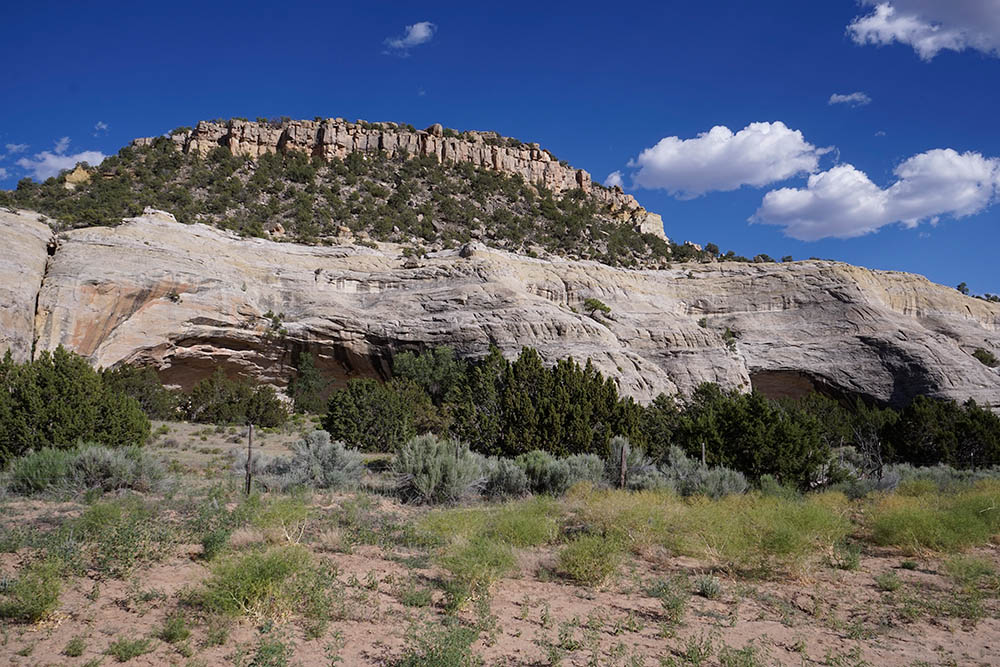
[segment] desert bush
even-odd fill
[[[561,574],[578,583],[586,585],[598,585],[616,572],[624,556],[624,550],[621,540],[616,536],[607,536],[593,534],[576,537],[563,547],[558,556],[557,569]]]
[[[529,492],[529,482],[524,469],[511,460],[505,458],[491,457],[485,461],[485,480],[483,490],[484,495],[490,498],[499,499],[516,498],[525,495]]]
[[[676,624],[682,622],[691,594],[691,588],[690,583],[686,575],[678,575],[667,579],[657,579],[650,583],[646,590],[647,594],[654,598],[660,600],[667,623]]]
[[[554,500],[546,497],[536,497],[506,505],[491,512],[483,533],[493,539],[521,548],[539,546],[552,542],[558,534],[557,518],[559,514],[559,510]]]
[[[166,643],[173,644],[186,640],[190,636],[191,632],[184,616],[179,613],[175,613],[167,617],[163,624],[156,633],[157,637]]]
[[[716,577],[709,575],[701,575],[695,579],[695,590],[698,595],[707,599],[717,599],[721,594],[721,584]]]
[[[29,453],[12,461],[8,479],[8,489],[16,493],[29,494],[52,490],[64,492],[80,492],[85,490],[96,489],[107,492],[129,489],[142,492],[154,491],[165,478],[166,474],[162,465],[143,449],[135,446],[112,448],[95,444],[81,444],[74,448],[63,450],[48,448]]]
[[[398,489],[403,497],[412,501],[428,503],[453,502],[483,487],[483,458],[470,451],[466,444],[447,438],[440,439],[429,433],[412,439],[399,450],[391,468],[397,477]]]
[[[341,441],[330,441],[330,436],[326,431],[318,430],[309,433],[292,446],[291,458],[277,457],[258,466],[259,474],[258,480],[266,489],[283,491],[296,486],[304,486],[321,489],[353,489],[358,487],[364,471],[363,456],[355,450],[348,450]]]
[[[0,619],[32,623],[44,618],[53,612],[58,605],[61,587],[60,578],[61,573],[58,562],[51,560],[45,560],[32,563],[23,568],[15,577],[12,582],[8,581],[0,585]]]
[[[646,456],[643,448],[639,446],[633,446],[627,437],[615,436],[610,441],[608,454],[605,463],[605,473],[608,480],[614,487],[620,483],[621,471],[621,460],[623,449],[625,454],[626,470],[626,476],[625,480],[626,488],[639,490],[660,488],[668,484],[665,478],[660,472],[653,461]]]
[[[698,461],[687,457],[680,448],[671,446],[668,452],[667,461],[661,471],[667,483],[679,494],[683,496],[703,495],[713,498],[720,498],[727,495],[744,493],[749,486],[743,473],[722,466],[712,467],[704,466]]]
[[[535,494],[561,495],[574,484],[581,482],[603,483],[604,475],[604,460],[593,454],[576,454],[560,459],[542,450],[535,450],[519,456],[514,460],[515,464],[522,468],[526,476],[530,490]]]
[[[546,452],[539,450],[536,450],[520,455],[515,459],[515,463],[522,468],[527,478],[529,487],[533,493],[542,494],[561,495],[570,486],[569,469],[565,462]]]

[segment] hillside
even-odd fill
[[[200,121],[194,129],[180,128],[163,137],[138,139],[95,168],[81,167],[40,184],[24,179],[13,192],[0,192],[0,205],[36,210],[59,220],[67,228],[117,224],[123,218],[137,215],[147,206],[168,211],[183,223],[201,222],[245,235],[317,244],[382,241],[408,244],[414,254],[454,247],[475,239],[495,247],[530,254],[547,252],[576,259],[593,259],[616,266],[659,267],[670,261],[710,258],[696,246],[672,244],[664,235],[661,217],[644,210],[631,195],[593,183],[587,171],[575,169],[538,146],[488,132],[458,132],[435,125],[424,131],[394,123],[349,122],[338,119],[307,121]]]

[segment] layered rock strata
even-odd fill
[[[590,358],[602,372],[615,377],[623,391],[644,402],[660,392],[689,392],[704,380],[748,390],[753,384],[770,395],[795,394],[817,387],[900,405],[921,394],[965,401],[968,397],[1000,409],[1000,371],[984,366],[971,355],[979,347],[1000,354],[1000,305],[973,299],[916,275],[870,270],[834,262],[682,264],[671,270],[637,271],[557,258],[537,259],[475,246],[440,253],[416,262],[392,245],[315,247],[242,238],[206,225],[181,225],[154,211],[113,228],[93,227],[62,234],[51,258],[47,254],[48,233],[35,214],[0,212],[0,235],[17,243],[0,257],[5,292],[1,292],[0,347],[10,347],[20,356],[65,345],[104,367],[126,362],[156,365],[166,382],[189,387],[219,366],[281,387],[291,375],[293,354],[306,349],[315,355],[323,372],[340,383],[355,376],[387,377],[392,356],[402,350],[447,343],[463,355],[483,355],[494,344],[510,356],[531,345],[550,363],[561,357]],[[611,307],[611,317],[588,316],[581,304],[592,296]]]

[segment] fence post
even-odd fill
[[[625,444],[623,443],[620,449],[620,465],[619,488],[624,489],[626,485],[627,465],[627,453]]]
[[[252,455],[253,433],[253,425],[251,422],[248,426],[248,443],[246,468],[245,493],[248,497],[251,493],[252,473]]]

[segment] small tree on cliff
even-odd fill
[[[587,298],[584,302],[584,309],[588,311],[589,315],[593,317],[596,312],[599,311],[606,316],[611,313],[611,308],[596,298]]]

